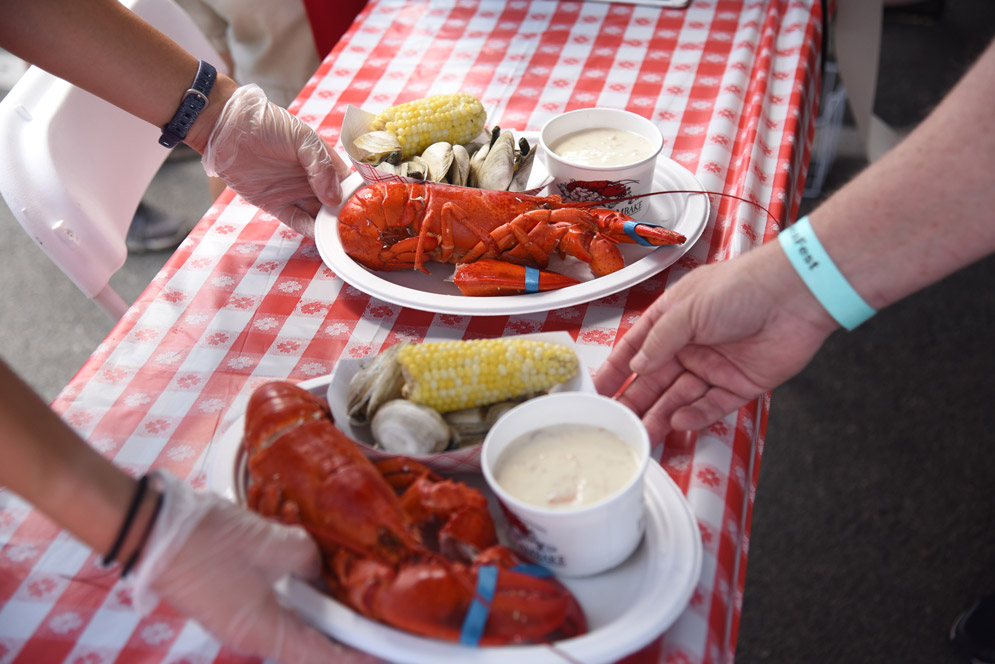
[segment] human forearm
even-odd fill
[[[73,430],[54,414],[34,392],[4,364],[0,361],[0,383],[4,396],[0,404],[0,453],[4,462],[0,465],[0,484],[24,498],[99,554],[105,554],[110,550],[122,524],[136,487],[135,481],[80,439]],[[131,528],[115,559],[124,562],[138,546],[144,529],[154,510],[155,496],[149,492],[140,506]]]
[[[995,98],[995,47],[990,47],[981,59],[927,119],[910,136],[809,215],[817,235],[847,279],[872,307],[880,309],[995,251],[995,181],[995,112],[990,101]]]
[[[0,23],[0,46],[22,58],[60,77],[157,126],[163,126],[169,122],[197,72],[197,59],[115,0],[0,0],[0,10],[6,18]],[[220,75],[209,97],[210,103],[192,127],[186,142],[201,152],[222,107],[237,86],[230,78]]]

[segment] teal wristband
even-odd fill
[[[788,258],[805,284],[819,302],[837,322],[848,330],[854,329],[876,313],[850,285],[826,252],[816,236],[807,215],[780,233],[778,239]]]

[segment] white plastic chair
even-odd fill
[[[160,129],[38,68],[30,67],[0,103],[0,143],[3,147],[0,162],[0,191],[17,221],[48,256],[87,296],[117,321],[129,306],[109,284],[110,277],[123,265],[127,257],[126,234],[140,200],[170,151],[158,144]],[[220,57],[187,14],[172,0],[121,0],[127,6],[194,55],[227,72]]]

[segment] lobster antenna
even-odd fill
[[[754,206],[765,212],[765,214],[783,227],[784,223],[776,217],[765,207],[757,202],[737,195],[725,193],[702,190],[666,190],[668,191],[653,192],[625,197],[606,199],[595,201],[569,202],[572,207],[594,207],[607,203],[613,203],[631,200],[663,194],[691,194],[712,195],[722,197],[731,198]]]

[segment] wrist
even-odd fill
[[[207,106],[200,114],[191,127],[183,142],[201,154],[203,154],[211,134],[226,104],[239,85],[229,77],[219,73],[208,97],[209,102]]]
[[[143,497],[134,521],[125,538],[120,554],[116,559],[121,565],[121,576],[126,576],[134,567],[141,555],[157,519],[165,496],[156,490],[150,488]]]
[[[758,263],[755,267],[756,273],[761,275],[760,279],[784,313],[803,322],[825,337],[840,328],[839,324],[820,303],[804,282],[778,242],[771,242],[763,247],[763,251],[750,252],[757,254]]]
[[[849,330],[854,329],[876,313],[845,277],[822,244],[807,217],[803,218],[781,232],[778,238],[778,243],[796,273],[817,302],[839,325]]]
[[[107,566],[117,563],[121,566],[121,576],[127,575],[137,562],[154,526],[165,496],[153,486],[155,482],[150,475],[146,475],[137,480],[130,480],[132,494],[129,501],[120,503],[117,510],[116,521],[119,525],[117,535],[103,557],[103,564]]]

